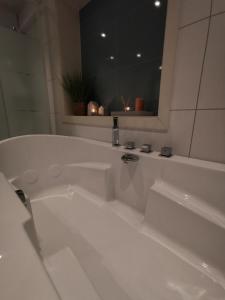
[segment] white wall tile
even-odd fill
[[[187,156],[189,155],[190,145],[192,133],[195,110],[187,110],[185,111],[171,111],[169,133],[171,142],[170,143],[174,150],[174,153],[178,155]]]
[[[175,71],[175,77],[174,90],[172,100],[172,109],[194,109],[196,105],[197,98],[198,92],[203,59],[204,52],[206,44],[207,33],[208,27],[208,19],[184,28],[180,30],[179,35]]]
[[[224,37],[225,29],[225,13],[212,17],[211,22],[207,48],[206,55],[203,72],[203,75],[201,83],[200,95],[198,104],[198,108],[225,108],[225,84],[224,80],[225,76],[225,41]]]
[[[212,12],[213,14],[223,12],[225,12],[225,1],[223,0],[211,0],[213,1],[212,4]]]
[[[211,0],[181,0],[181,7],[180,22],[180,26],[183,26],[197,21],[204,18],[208,17],[210,14],[211,4]]]
[[[191,157],[196,158],[212,161],[221,162],[225,163],[225,110],[198,110],[197,112],[193,138],[191,150]]]

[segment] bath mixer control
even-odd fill
[[[139,160],[139,156],[131,153],[124,153],[121,158],[122,161],[127,164],[129,162],[135,162]]]

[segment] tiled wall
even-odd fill
[[[15,13],[8,9],[8,7],[0,3],[0,26],[8,28],[12,28],[12,26],[18,27],[18,22],[17,17]]]
[[[167,133],[129,130],[121,130],[121,142],[123,143],[128,140],[134,140],[138,144],[149,142],[153,144],[153,148],[157,150],[164,144],[168,144],[172,146],[175,154],[193,157],[211,161],[221,162],[225,163],[225,41],[224,37],[225,27],[225,0],[182,0],[176,62],[174,90],[171,108],[171,114],[170,125]],[[62,109],[56,117],[57,125],[57,132],[63,134],[80,136],[110,142],[111,140],[111,129],[107,128],[67,125],[61,122]]]

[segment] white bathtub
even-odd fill
[[[225,298],[225,165],[175,156],[168,158],[159,157],[158,153],[144,154],[136,150],[131,151],[140,157],[139,162],[124,164],[121,159],[124,148],[113,148],[110,144],[78,138],[55,136],[26,136],[10,139],[0,143],[0,170],[12,185],[23,189],[30,199],[43,262],[59,294],[62,299],[145,300],[150,299],[161,300],[221,300]]]

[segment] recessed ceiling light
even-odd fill
[[[155,8],[156,7],[160,7],[161,6],[161,2],[158,0],[154,1]]]
[[[162,70],[162,66],[158,66],[160,67],[157,69]]]
[[[114,60],[116,58],[114,56],[110,56],[110,60]]]
[[[142,55],[141,53],[137,53],[136,55],[139,59],[140,57],[141,59]]]
[[[103,32],[99,35],[103,38],[106,38],[106,33]]]

